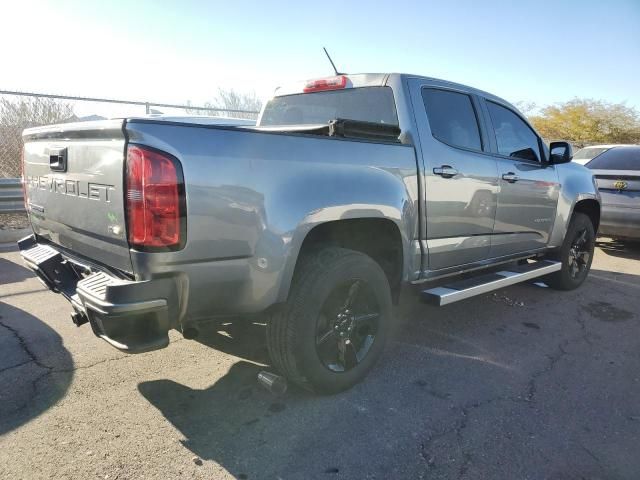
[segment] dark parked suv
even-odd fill
[[[586,166],[593,171],[601,197],[601,217],[599,233],[615,238],[640,240],[640,145],[626,145],[612,147],[591,160]]]

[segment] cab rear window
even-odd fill
[[[398,120],[393,93],[391,87],[362,87],[356,88],[289,95],[275,97],[267,102],[259,126],[325,124],[338,118],[394,125],[398,125]]]

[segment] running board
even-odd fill
[[[494,273],[489,273],[458,281],[442,286],[422,291],[422,297],[425,302],[437,306],[442,306],[505,287],[555,272],[561,269],[562,263],[546,260],[516,266],[512,268]]]

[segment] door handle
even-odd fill
[[[442,176],[444,178],[451,178],[458,174],[458,170],[448,165],[443,165],[440,167],[433,168],[433,173],[436,175]]]
[[[513,172],[509,172],[502,175],[502,179],[510,183],[514,183],[518,181],[519,179],[519,177],[515,174]]]

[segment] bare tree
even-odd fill
[[[216,110],[203,110],[199,108],[188,108],[194,105],[189,99],[185,103],[188,107],[184,109],[186,113],[192,115],[221,116],[221,112]],[[205,102],[201,107],[213,109],[219,108],[210,102]]]
[[[26,128],[75,120],[72,105],[48,98],[34,97],[20,97],[16,99],[0,98],[0,177],[20,177],[20,164],[22,145],[22,131]]]
[[[237,118],[256,119],[257,115],[261,108],[262,104],[255,92],[247,93],[238,92],[233,89],[227,89],[219,88],[217,98],[212,102],[205,102],[203,106],[209,108],[220,109],[216,111],[211,111],[186,108],[186,112],[190,114],[196,114],[212,116],[227,116]],[[243,110],[246,112],[235,112],[232,110]],[[187,105],[191,105],[191,101],[186,101]]]
[[[534,102],[519,101],[514,103],[518,110],[522,113],[527,117],[533,116],[538,110],[538,105]]]
[[[232,89],[224,89],[220,88],[218,91],[218,97],[216,103],[219,108],[234,110],[243,110],[257,112],[261,109],[262,104],[254,92],[248,93],[239,93]],[[225,116],[233,116],[237,118],[244,118],[253,119],[257,118],[257,114],[251,113],[229,112],[225,112]]]

